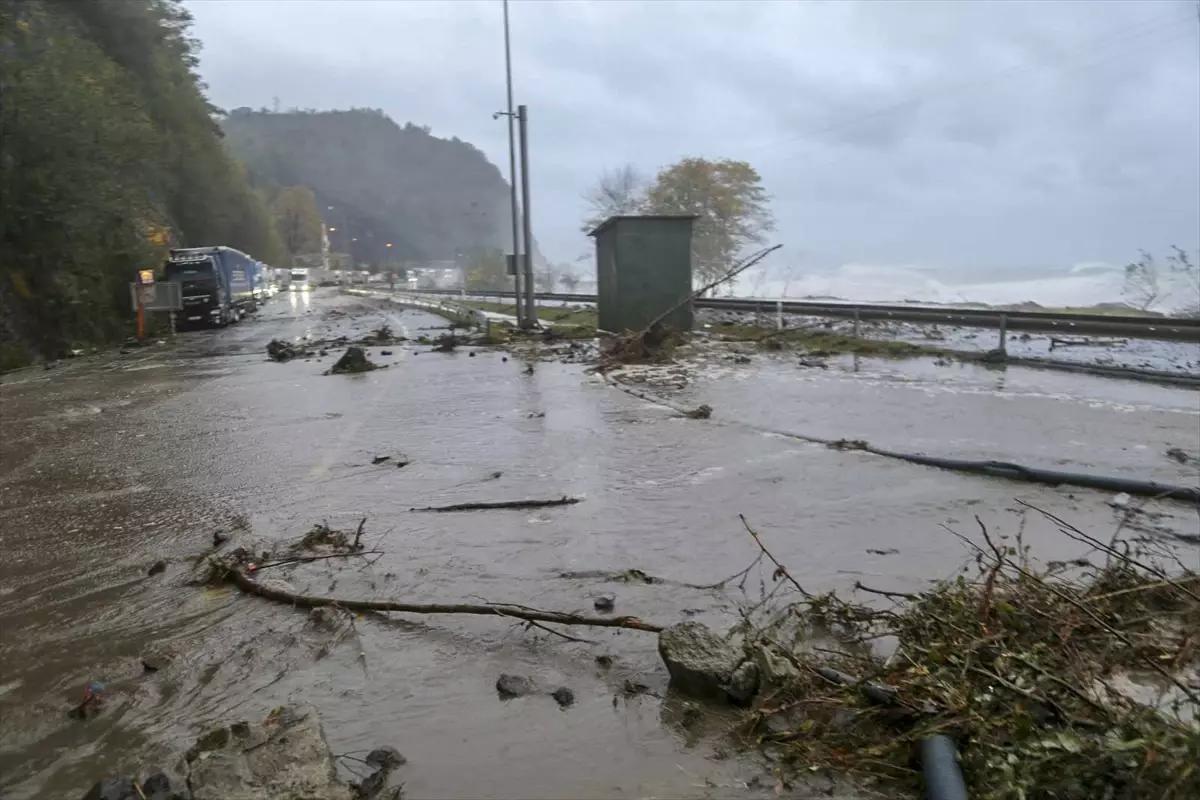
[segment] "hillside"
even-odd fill
[[[345,251],[348,246],[357,261],[379,264],[394,261],[454,260],[457,254],[479,249],[504,248],[511,238],[508,185],[498,168],[479,150],[462,140],[440,138],[413,124],[399,125],[380,111],[367,109],[342,111],[273,113],[242,108],[234,110],[222,122],[228,145],[248,166],[252,180],[269,194],[278,186],[303,185],[314,190],[327,224],[337,229],[330,235],[334,250]]]
[[[190,15],[175,0],[92,0],[82,3],[0,0],[0,265],[0,370],[130,334],[129,284],[138,270],[160,264],[168,245],[228,244],[269,262],[284,258],[283,247],[261,196],[251,190],[241,166],[227,153],[194,70],[198,44],[189,37]]]

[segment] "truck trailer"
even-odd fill
[[[254,311],[258,305],[256,290],[260,273],[257,262],[245,253],[225,246],[172,249],[164,268],[165,280],[180,283],[183,306],[176,321],[179,327],[224,326],[237,321],[245,314]]]

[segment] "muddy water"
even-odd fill
[[[262,714],[286,700],[317,704],[335,753],[392,744],[410,758],[403,775],[409,797],[751,797],[765,793],[745,786],[762,768],[751,759],[730,757],[726,741],[685,727],[677,700],[616,696],[627,678],[665,695],[666,681],[651,634],[586,630],[591,645],[548,639],[495,620],[453,617],[359,619],[352,634],[335,642],[295,611],[229,592],[183,585],[217,529],[271,540],[296,538],[318,521],[351,528],[365,516],[368,543],[387,552],[373,567],[329,563],[279,575],[311,593],[434,601],[506,601],[570,611],[589,611],[594,594],[615,592],[618,612],[663,623],[692,618],[728,623],[738,596],[667,584],[631,585],[564,574],[636,568],[672,581],[704,584],[736,572],[755,555],[736,515],[745,513],[799,579],[815,590],[864,583],[905,588],[955,571],[966,555],[942,523],[969,533],[976,513],[998,530],[1017,529],[1016,497],[1108,532],[1115,521],[1105,495],[966,477],[805,444],[754,428],[789,428],[929,452],[985,457],[1185,481],[1189,471],[1160,457],[1162,444],[1200,450],[1196,393],[1010,370],[1001,385],[992,374],[858,364],[816,373],[779,360],[734,368],[703,364],[697,382],[660,391],[717,408],[712,422],[691,421],[599,384],[574,366],[540,363],[531,375],[498,353],[442,354],[398,346],[370,356],[389,368],[359,376],[321,376],[332,360],[274,364],[261,355],[267,340],[364,331],[382,321],[414,335],[440,321],[414,312],[372,310],[363,300],[320,294],[278,298],[253,322],[128,355],[11,376],[1,386],[0,547],[0,795],[6,798],[75,798],[99,775],[169,758],[205,725]],[[412,506],[563,495],[583,495],[580,505],[534,512],[423,514]],[[546,695],[501,702],[492,687],[499,672],[529,673],[547,689],[569,685],[578,701],[563,711]],[[105,680],[109,702],[100,717],[80,723],[65,715],[90,679]],[[1045,554],[1076,555],[1078,548],[1032,517],[1024,533]],[[137,656],[152,642],[169,644],[178,655],[166,671],[144,675]],[[599,652],[616,657],[609,671],[595,666]],[[165,574],[146,576],[157,559],[169,562]]]

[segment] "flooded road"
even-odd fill
[[[1044,372],[868,362],[807,370],[782,357],[739,366],[698,362],[692,378],[654,388],[682,402],[712,404],[713,420],[691,420],[608,387],[576,365],[539,363],[532,373],[499,352],[434,353],[422,346],[371,348],[371,358],[389,368],[355,376],[322,376],[335,357],[279,364],[264,358],[268,340],[360,334],[383,323],[413,338],[442,320],[327,292],[276,297],[255,319],[228,330],[187,334],[174,343],[7,376],[0,388],[0,638],[0,798],[78,798],[99,776],[169,761],[204,728],[236,718],[255,718],[288,700],[317,705],[335,754],[392,744],[409,758],[402,772],[408,797],[757,797],[775,793],[748,787],[762,768],[719,736],[701,736],[669,695],[653,634],[595,629],[579,633],[596,644],[569,643],[488,618],[374,616],[357,619],[352,636],[333,642],[300,612],[221,589],[185,585],[216,531],[273,540],[295,540],[318,522],[349,530],[365,517],[366,542],[387,552],[374,566],[327,562],[285,577],[305,593],[424,602],[510,602],[563,611],[590,611],[595,594],[616,594],[616,611],[665,625],[690,617],[730,625],[739,595],[677,585],[714,583],[747,565],[757,551],[736,516],[743,512],[809,590],[845,588],[860,580],[881,588],[913,588],[956,571],[968,555],[942,524],[970,535],[976,513],[994,529],[1013,533],[1021,522],[1015,500],[1026,500],[1090,530],[1109,534],[1117,522],[1107,494],[959,475],[783,438],[768,428],[859,439],[898,449],[1195,484],[1198,468],[1164,458],[1167,447],[1200,452],[1200,393]],[[578,505],[534,511],[414,514],[413,506],[564,496],[584,497]],[[548,690],[568,685],[578,700],[565,710],[545,694],[501,702],[493,686],[500,672],[529,674]],[[1047,557],[1075,557],[1079,547],[1031,515],[1025,538]],[[82,723],[66,716],[89,680],[104,680],[110,701],[100,716]],[[176,657],[160,672],[145,674],[138,657],[150,644],[169,647]],[[614,583],[600,575],[632,568],[668,580],[654,585]],[[1181,533],[1197,533],[1196,512],[1163,504]],[[651,694],[622,696],[626,679],[647,685]],[[600,653],[614,657],[611,669],[596,666]],[[160,558],[167,570],[147,575]]]

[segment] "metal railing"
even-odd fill
[[[1037,311],[934,307],[911,304],[883,304],[822,301],[728,298],[699,298],[694,301],[695,308],[759,314],[794,315],[862,321],[886,321],[982,328],[1004,331],[1055,333],[1065,335],[1115,336],[1167,341],[1200,342],[1200,319]],[[404,292],[412,295],[469,297],[512,302],[515,294],[510,291],[468,291],[437,289],[409,289]],[[594,304],[597,300],[595,295],[560,293],[537,293],[538,301],[569,303]]]

